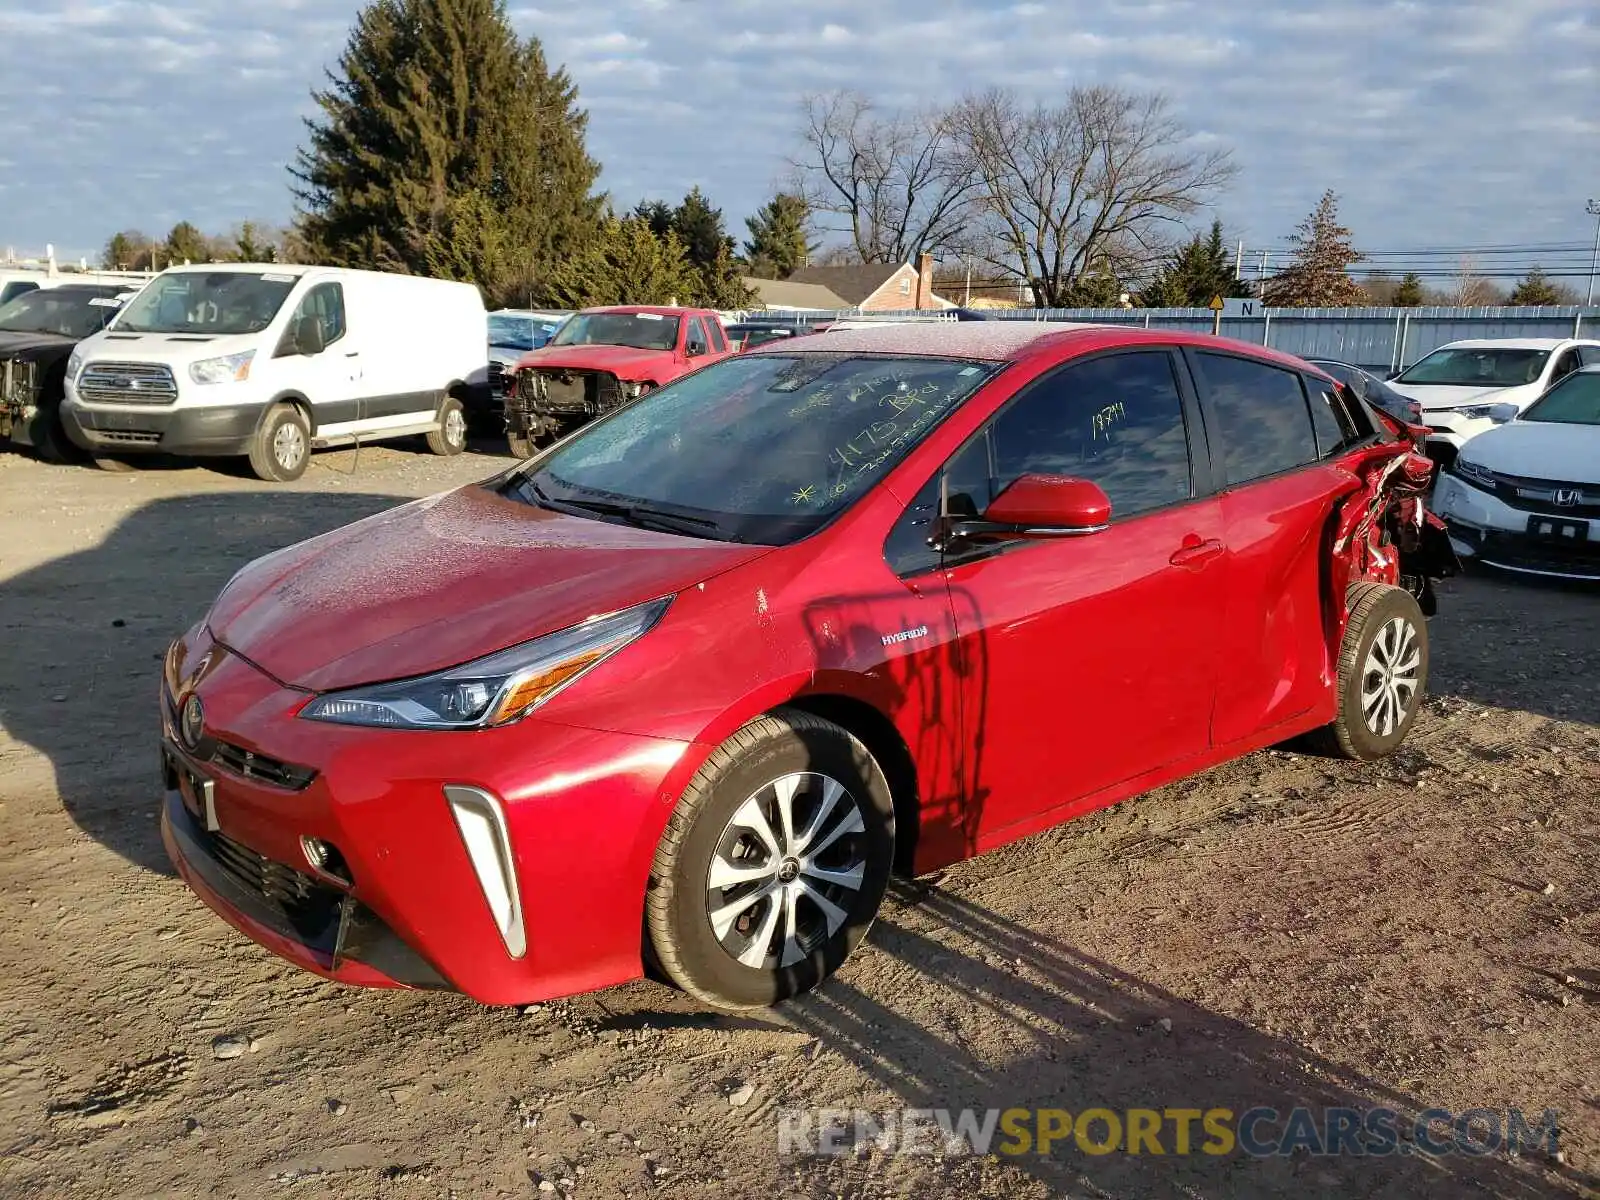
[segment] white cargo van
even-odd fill
[[[434,454],[459,454],[467,441],[463,399],[487,381],[487,316],[477,289],[471,284],[339,268],[266,264],[215,264],[169,268],[155,278],[106,330],[83,341],[68,362],[62,420],[72,440],[95,455],[113,457],[141,452],[246,457],[260,478],[288,482],[304,473],[311,448],[423,434]]]

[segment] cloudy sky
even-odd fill
[[[793,144],[796,98],[807,90],[857,86],[892,107],[948,98],[997,83],[1046,98],[1074,84],[1106,82],[1168,92],[1197,137],[1233,147],[1240,171],[1216,211],[1251,246],[1278,245],[1327,186],[1342,193],[1344,217],[1367,248],[1589,243],[1594,227],[1583,202],[1600,191],[1600,7],[1582,0],[1003,0],[589,0],[531,6],[512,0],[511,19],[571,69],[591,116],[590,149],[606,166],[603,183],[626,206],[643,196],[677,197],[697,183],[724,209],[732,229],[769,193]],[[92,254],[120,227],[160,234],[182,217],[217,232],[245,218],[286,221],[292,212],[286,172],[324,67],[338,56],[357,4],[335,0],[3,0],[0,18],[0,251],[38,252],[51,240],[63,254]]]

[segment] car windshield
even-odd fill
[[[945,417],[997,371],[1000,364],[949,359],[813,354],[762,354],[725,359],[655,391],[587,427],[511,478],[506,490],[527,502],[561,510],[588,511],[724,540],[781,545],[815,531],[861,496]]]
[[[1568,375],[1548,391],[1522,414],[1519,420],[1584,425],[1600,425],[1600,372],[1587,371]]]
[[[681,318],[647,313],[603,313],[578,313],[568,319],[551,341],[550,345],[561,346],[597,344],[655,350],[670,350],[676,347]]]
[[[86,290],[62,288],[34,290],[0,305],[0,331],[51,334],[79,340],[98,331],[116,314],[128,292],[113,288]]]
[[[297,281],[296,275],[275,273],[179,271],[157,277],[129,304],[117,326],[120,331],[136,333],[204,333],[216,335],[255,333],[268,327]]]
[[[535,348],[535,322],[530,318],[499,315],[490,315],[488,326],[489,343],[494,346],[522,350],[531,350]]]
[[[1538,379],[1550,352],[1546,350],[1526,348],[1446,347],[1427,355],[1398,377],[1395,382],[1403,384],[1502,387],[1516,386],[1534,382]]]

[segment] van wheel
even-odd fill
[[[254,473],[261,479],[273,482],[289,482],[299,479],[304,473],[308,464],[310,449],[309,427],[304,416],[294,405],[284,403],[273,406],[258,428],[249,452],[249,462]]]
[[[782,709],[746,724],[712,753],[680,798],[656,851],[646,901],[646,926],[653,957],[673,983],[709,1005],[736,1010],[768,1006],[814,988],[841,965],[865,935],[881,903],[893,862],[895,826],[891,793],[883,773],[864,745],[844,728],[808,713]]]
[[[125,459],[96,455],[90,458],[94,466],[100,470],[111,473],[130,473],[137,469],[135,465]]]
[[[467,438],[467,422],[464,408],[459,398],[451,395],[444,400],[439,409],[438,428],[425,436],[429,450],[436,455],[445,456],[459,455],[465,449]]]
[[[1338,709],[1335,721],[1310,735],[1313,748],[1334,756],[1370,761],[1386,757],[1399,747],[1413,725],[1425,691],[1429,667],[1429,646],[1426,620],[1416,599],[1406,590],[1381,583],[1364,582],[1352,585],[1346,594],[1350,613],[1338,661]]]

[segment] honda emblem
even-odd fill
[[[1561,507],[1575,507],[1580,501],[1582,494],[1578,489],[1571,489],[1563,488],[1554,490],[1552,498],[1555,505]]]

